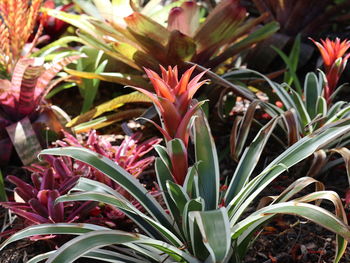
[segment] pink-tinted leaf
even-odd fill
[[[14,190],[14,191],[22,200],[26,201],[30,200],[33,196],[31,196],[29,192],[28,192],[24,189],[17,187]]]
[[[188,91],[187,96],[188,100],[191,100],[197,91],[202,85],[207,84],[208,84],[209,80],[204,80],[198,83],[193,84],[195,85],[188,85],[190,86]]]
[[[32,179],[33,184],[36,189],[40,189],[41,183],[41,179],[40,181],[41,176],[36,172],[33,172],[31,176],[31,181]]]
[[[176,101],[175,100],[175,97],[170,87],[164,80],[160,78],[158,74],[151,70],[144,68],[145,71],[151,81],[154,88],[158,96],[164,97],[172,102]]]
[[[16,94],[16,99],[18,102],[21,88],[22,82],[24,75],[25,72],[29,66],[38,66],[43,65],[44,61],[43,59],[35,58],[22,58],[17,62],[15,67],[13,71],[13,74],[11,80],[12,87],[11,88],[13,93]]]
[[[200,8],[198,4],[194,1],[186,1],[179,7],[172,8],[169,14],[168,21],[168,30],[173,31],[173,30],[177,30],[186,35],[192,37],[199,26],[199,14]]]
[[[175,88],[175,93],[178,95],[180,95],[186,92],[189,81],[192,74],[196,67],[196,66],[197,65],[193,66],[184,73],[181,78],[178,84]],[[203,75],[202,72],[201,74]]]
[[[12,88],[12,85],[10,81],[5,79],[1,79],[0,82],[0,104],[3,110],[7,113],[11,115],[15,115],[16,113],[16,101],[17,95]]]
[[[37,104],[41,99],[44,96],[48,93],[47,89],[51,80],[56,76],[58,72],[59,72],[66,66],[74,61],[78,60],[82,56],[80,55],[72,55],[74,56],[65,57],[62,59],[58,61],[53,63],[40,77],[37,82],[37,83],[35,91],[34,100],[35,100]]]
[[[162,134],[165,137],[166,141],[170,141],[172,139],[166,130],[161,127],[156,123],[153,121],[149,119],[144,118],[140,118],[138,119],[143,119],[147,121],[148,122],[152,123]]]
[[[69,215],[66,221],[68,222],[73,221],[76,219],[86,216],[92,209],[96,207],[96,203],[91,201],[86,201],[88,202],[85,202],[81,205]]]
[[[16,185],[18,189],[21,189],[21,193],[23,193],[26,198],[28,198],[27,200],[31,199],[31,198],[36,196],[37,194],[37,190],[35,189],[29,184],[23,181],[17,177],[15,176],[9,175],[8,177],[7,175],[7,180],[8,180],[12,183]],[[23,198],[22,195],[21,197]]]
[[[40,60],[35,67],[34,63],[26,68],[25,72],[24,72],[22,80],[20,89],[20,93],[17,107],[18,113],[19,113],[21,117],[28,115],[34,111],[37,107],[38,106],[35,101],[36,86],[37,84],[38,79],[44,69],[40,64]]]
[[[184,144],[182,140],[176,139],[170,141],[168,146],[169,154],[171,161],[173,169],[172,170],[172,174],[174,178],[176,183],[182,185],[186,176],[188,168],[188,163],[187,148]]]
[[[182,118],[174,104],[172,103],[168,100],[161,97],[159,97],[159,101],[162,106],[164,110],[164,114],[162,114],[162,121],[164,125],[165,130],[167,130],[168,134],[173,138],[180,123],[181,119]]]
[[[72,175],[72,172],[62,160],[58,158],[56,158],[53,163],[54,170],[59,174],[55,176],[58,176],[64,178],[68,177]]]
[[[176,65],[173,69],[169,64],[167,71],[163,66],[160,65],[160,68],[162,73],[162,77],[165,81],[171,87],[176,87],[176,86],[178,83],[178,69]]]
[[[164,46],[167,42],[170,34],[168,30],[153,20],[140,13],[136,12],[134,12],[134,13],[124,18],[125,21],[129,29],[138,34],[153,40],[159,43]]]
[[[230,42],[234,38],[237,29],[246,17],[246,12],[245,8],[241,6],[239,0],[224,0],[217,5],[215,9],[211,12],[194,36],[195,41],[198,45],[198,49],[197,51],[198,55],[202,57],[201,59],[209,59],[212,54],[217,51],[216,49],[226,43]],[[205,53],[205,56],[202,55]]]
[[[136,87],[132,87],[134,86],[130,87],[144,94],[150,98],[155,105],[159,110],[160,112],[164,112],[164,110],[159,100],[159,98],[158,98],[152,93],[142,88]]]
[[[14,208],[10,208],[14,213],[22,217],[27,219],[32,222],[36,224],[39,224],[48,223],[48,220],[45,218],[37,214],[35,214],[31,212],[27,212],[20,209]]]
[[[48,193],[52,190],[43,189],[45,190],[40,190],[37,195],[37,199],[38,199],[40,203],[46,206],[47,206],[48,202]]]
[[[74,176],[72,177],[67,180],[65,180],[63,184],[61,184],[58,190],[61,195],[66,194],[67,194],[70,189],[75,186],[79,178],[79,176]]]

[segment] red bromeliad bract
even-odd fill
[[[196,67],[195,65],[189,69],[183,74],[179,80],[177,67],[172,68],[170,65],[167,70],[161,66],[161,77],[155,72],[149,69],[144,69],[152,84],[156,94],[150,92],[145,89],[134,87],[139,91],[145,94],[152,100],[156,107],[162,123],[162,127],[151,121],[160,131],[168,142],[174,139],[179,139],[183,142],[182,150],[178,151],[168,148],[168,153],[172,163],[172,175],[174,179],[178,184],[182,185],[188,169],[188,163],[187,148],[189,140],[189,124],[192,117],[203,102],[193,102],[192,98],[200,87],[208,81],[206,80],[199,81],[206,72],[207,71],[202,72],[191,79],[191,76]]]
[[[162,133],[167,141],[176,138],[181,139],[187,148],[189,138],[188,127],[191,118],[201,104],[201,101],[190,108],[190,103],[195,93],[203,84],[207,83],[207,80],[199,81],[206,72],[202,72],[194,77],[190,80],[192,74],[196,67],[194,66],[187,70],[182,76],[180,81],[178,77],[178,70],[176,66],[173,69],[170,65],[167,70],[161,66],[160,66],[162,73],[162,78],[155,72],[149,69],[144,69],[152,84],[156,93],[156,94],[149,92],[144,89],[135,87],[135,88],[149,97],[154,103],[158,111],[162,121],[162,127],[156,126]]]
[[[341,42],[339,38],[336,38],[334,42],[327,38],[325,41],[321,39],[321,43],[315,41],[311,39],[318,48],[321,54],[324,64],[326,73],[327,83],[324,95],[328,103],[330,101],[330,97],[334,91],[341,75],[345,68],[349,57],[350,53],[346,54],[347,50],[350,48],[350,41],[346,39]]]

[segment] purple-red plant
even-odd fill
[[[122,194],[125,194],[121,187],[102,173],[88,165],[82,162],[66,157],[59,157],[45,156],[47,165],[43,165],[35,164],[26,168],[32,172],[31,178],[32,184],[29,184],[14,176],[7,176],[8,180],[16,185],[15,192],[17,197],[14,202],[5,202],[1,205],[6,207],[21,217],[25,218],[27,225],[34,224],[68,222],[76,221],[83,222],[92,222],[112,226],[116,225],[115,221],[126,219],[125,215],[119,210],[111,206],[106,205],[101,207],[92,202],[66,202],[53,205],[56,198],[67,193],[73,188],[77,181],[81,176],[104,183]],[[136,133],[129,137],[123,140],[119,146],[114,146],[105,138],[96,134],[96,131],[91,131],[88,136],[87,140],[81,142],[71,135],[65,132],[65,138],[61,141],[57,141],[58,146],[71,146],[87,148],[104,156],[114,161],[132,175],[136,177],[154,161],[154,156],[143,158],[146,153],[152,150],[154,145],[159,143],[162,139],[152,138],[140,144],[141,133]],[[135,200],[131,200],[138,208],[143,209]]]
[[[162,140],[155,137],[141,143],[140,142],[142,135],[141,133],[135,133],[131,136],[123,140],[119,146],[113,146],[108,139],[102,136],[98,136],[95,130],[91,130],[86,141],[82,142],[67,132],[64,132],[65,136],[63,140],[55,142],[60,146],[63,147],[71,146],[87,148],[108,158],[114,161],[125,170],[135,177],[138,177],[142,172],[145,169],[154,161],[154,156],[143,158],[146,154],[152,150],[154,145],[156,145]],[[112,180],[99,171],[94,170],[94,173],[90,175],[90,178],[103,183],[115,189],[119,189],[119,186]],[[87,164],[81,163],[83,166]]]
[[[340,77],[344,70],[346,66],[350,53],[345,54],[350,47],[350,41],[346,39],[341,42],[338,37],[334,42],[327,38],[325,41],[321,39],[321,43],[315,41],[311,39],[318,48],[321,54],[324,64],[327,82],[324,91],[324,96],[328,103],[330,102],[330,98],[332,94],[335,90]]]
[[[135,88],[149,97],[153,102],[158,111],[161,118],[162,127],[153,122],[154,124],[164,136],[167,142],[176,138],[180,139],[184,145],[184,149],[180,152],[169,152],[173,168],[172,173],[175,180],[178,184],[183,184],[188,167],[188,162],[187,149],[189,138],[189,124],[192,117],[203,102],[197,102],[192,104],[192,99],[196,92],[203,84],[207,83],[207,80],[199,81],[206,72],[207,71],[202,72],[194,77],[190,80],[192,74],[196,67],[195,65],[189,69],[183,74],[179,81],[177,66],[173,68],[169,66],[167,70],[161,66],[162,78],[155,72],[149,69],[144,69],[152,84],[156,94],[150,92],[141,88]]]
[[[93,201],[82,202],[71,202],[54,204],[56,198],[67,193],[76,183],[80,176],[87,174],[90,170],[75,166],[75,162],[69,158],[60,158],[45,156],[48,166],[34,165],[27,168],[32,172],[31,177],[32,184],[27,183],[16,176],[8,176],[7,178],[11,183],[16,184],[14,201],[1,203],[2,206],[8,208],[17,215],[25,219],[24,226],[36,224],[51,223],[70,222],[79,221],[88,215],[89,211],[97,205]]]

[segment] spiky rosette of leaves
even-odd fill
[[[48,9],[43,10],[48,14],[71,24],[79,29],[78,35],[84,42],[93,47],[102,50],[107,54],[116,59],[139,71],[144,67],[157,71],[159,64],[185,67],[184,62],[190,61],[204,66],[208,68],[215,68],[229,59],[236,57],[240,51],[246,49],[268,37],[278,30],[278,24],[274,22],[268,23],[260,28],[256,26],[267,19],[267,15],[263,14],[256,18],[247,20],[247,11],[241,4],[239,0],[228,0],[220,1],[204,20],[200,11],[201,7],[196,1],[176,1],[164,6],[155,7],[152,2],[137,8],[129,0],[114,1],[93,1],[97,12],[91,13],[89,7],[82,1],[75,2],[90,16],[80,16]],[[121,83],[122,79],[115,79],[113,81]]]
[[[0,144],[3,149],[9,149],[0,155],[0,163],[5,165],[10,157],[12,148],[12,144],[5,130],[6,127],[21,120],[26,117],[33,122],[44,116],[46,110],[50,111],[49,107],[45,107],[46,103],[44,98],[48,93],[60,80],[51,81],[56,77],[57,73],[70,63],[78,59],[80,55],[73,55],[54,61],[50,64],[45,64],[43,58],[22,58],[16,63],[12,73],[11,80],[5,79],[0,79]],[[45,127],[61,127],[54,113],[51,113],[45,123],[49,125]],[[61,128],[55,131],[58,132]]]
[[[179,80],[177,67],[172,68],[170,65],[167,71],[164,67],[160,66],[162,74],[162,78],[155,72],[149,69],[144,69],[152,84],[155,91],[155,94],[141,88],[133,87],[148,96],[153,102],[158,111],[159,115],[161,119],[162,127],[151,121],[164,136],[168,143],[175,138],[179,139],[177,147],[168,151],[173,165],[172,174],[177,183],[182,184],[184,180],[188,166],[187,148],[189,140],[189,125],[192,117],[203,102],[194,102],[192,98],[200,87],[208,81],[206,80],[199,81],[207,71],[202,72],[191,79],[191,76],[196,67],[195,65],[189,69],[183,74]]]
[[[191,102],[193,97],[199,88],[204,84],[208,82],[208,80],[199,81],[207,71],[202,72],[191,79],[191,76],[196,67],[195,65],[189,69],[183,74],[179,81],[178,70],[176,66],[173,69],[170,65],[167,71],[164,67],[160,66],[162,74],[161,78],[156,72],[149,69],[144,68],[145,71],[152,84],[155,91],[155,94],[141,88],[135,87],[134,88],[148,96],[154,103],[161,117],[162,123],[162,127],[156,126],[162,133],[167,141],[176,138],[181,139],[187,147],[189,138],[188,127],[191,118],[202,103],[200,102],[195,104],[190,107]]]
[[[4,202],[0,204],[9,209],[16,214],[25,219],[25,225],[66,222],[72,222],[80,220],[86,216],[90,209],[97,205],[92,202],[71,202],[63,205],[54,203],[56,198],[67,193],[76,183],[80,176],[84,176],[91,171],[87,167],[83,169],[79,166],[74,166],[75,162],[68,158],[60,158],[48,156],[45,159],[49,165],[33,165],[27,169],[32,172],[31,177],[31,184],[30,184],[15,176],[10,175],[7,178],[10,182],[16,185],[15,191],[15,201],[11,202]]]
[[[50,90],[52,87],[50,82],[60,70],[70,63],[81,57],[78,55],[74,55],[55,61],[50,64],[44,64],[44,58],[21,58],[16,64],[12,76],[11,81],[6,79],[0,79],[0,108],[8,120],[17,121],[26,116],[30,116],[36,111],[37,111],[45,96]]]
[[[24,45],[26,44],[34,29],[42,2],[42,0],[2,0],[0,3],[0,64],[6,69],[7,73],[11,73],[14,65],[23,54],[22,53]]]

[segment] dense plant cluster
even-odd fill
[[[27,168],[31,173],[31,185],[15,176],[8,176],[8,180],[12,183],[16,185],[15,191],[15,202],[3,202],[2,206],[7,207],[16,214],[26,219],[25,224],[30,225],[34,224],[72,222],[95,222],[102,224],[115,225],[116,220],[122,221],[125,217],[122,212],[109,206],[100,206],[95,202],[90,201],[82,202],[71,202],[64,204],[54,204],[55,199],[68,193],[77,182],[80,177],[88,178],[104,184],[121,193],[124,193],[120,186],[102,173],[86,164],[67,157],[61,157],[45,156],[45,164],[34,164]],[[152,156],[140,160],[141,157],[153,149],[153,146],[159,143],[160,139],[153,138],[138,145],[141,134],[137,132],[129,138],[124,139],[119,146],[112,146],[109,141],[100,136],[99,137],[93,129],[89,134],[85,142],[81,143],[75,137],[70,134],[65,132],[65,138],[61,141],[55,143],[61,147],[74,146],[89,149],[112,160],[136,178],[145,169],[153,162],[154,157]],[[134,200],[124,192],[127,198],[131,201]],[[133,202],[136,206],[138,202]]]
[[[350,238],[348,206],[350,202],[350,106],[347,82],[350,41],[341,35],[349,27],[349,1],[294,1],[236,0],[202,1],[56,0],[3,0],[0,5],[0,205],[2,209],[0,259],[11,243],[20,241],[34,247],[40,242],[48,245],[29,258],[28,262],[70,263],[82,258],[104,262],[188,262],[259,262],[259,255],[252,248],[256,242],[265,238],[266,229],[276,229],[270,225],[284,220],[283,215],[310,221],[335,234],[331,253],[318,252],[318,262],[339,262],[350,257],[347,245]],[[271,262],[280,262],[272,247],[264,247]],[[286,252],[291,260],[296,260],[296,240]]]

